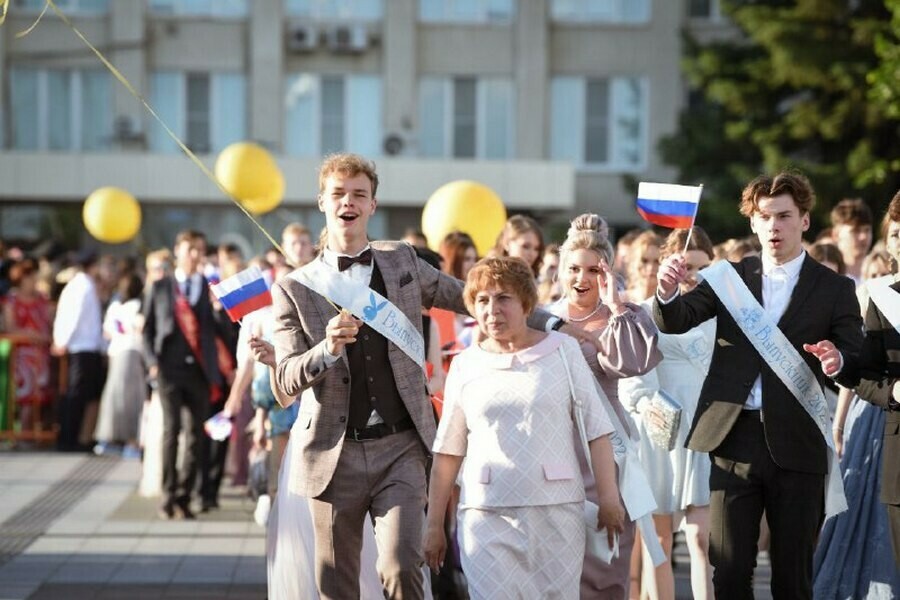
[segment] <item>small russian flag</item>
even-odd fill
[[[636,207],[640,215],[647,221],[655,225],[675,229],[687,229],[692,227],[697,213],[703,186],[687,186],[681,185],[640,182]]]
[[[222,304],[232,321],[236,322],[251,312],[272,304],[270,287],[259,267],[253,266],[230,277],[211,287],[214,294]]]

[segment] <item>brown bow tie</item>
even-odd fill
[[[338,256],[338,270],[342,272],[348,269],[352,265],[356,263],[363,265],[371,265],[372,261],[372,254],[371,249],[367,249],[358,255],[353,257],[347,256]]]

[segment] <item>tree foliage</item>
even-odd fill
[[[863,197],[877,210],[885,206],[900,184],[900,77],[900,0],[737,0],[724,3],[723,9],[739,32],[728,39],[701,44],[686,33],[683,66],[694,99],[681,116],[677,133],[661,142],[662,159],[678,168],[681,182],[706,184],[699,223],[719,236],[746,233],[746,221],[738,215],[737,204],[742,186],[756,174],[790,168],[799,170],[810,177],[820,199],[814,217],[823,225],[831,206],[843,197]]]

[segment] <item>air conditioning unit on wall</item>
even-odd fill
[[[314,25],[290,25],[287,31],[286,47],[289,52],[296,53],[306,53],[315,51],[319,44],[319,31]]]
[[[327,35],[327,44],[330,51],[341,54],[357,54],[365,52],[368,49],[370,40],[367,28],[363,25],[337,25],[328,30]]]

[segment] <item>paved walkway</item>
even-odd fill
[[[0,600],[167,599],[230,599],[263,600],[266,596],[265,532],[252,521],[253,503],[237,488],[223,488],[220,510],[199,515],[196,521],[162,521],[156,515],[157,500],[136,495],[142,467],[138,461],[68,454],[0,452]],[[676,595],[679,600],[691,598],[689,560],[683,543],[675,549]],[[768,598],[768,565],[764,557],[756,573],[755,592],[758,599]]]
[[[252,522],[253,504],[236,489],[224,488],[219,511],[198,515],[197,521],[161,521],[156,515],[157,500],[141,498],[136,493],[141,470],[139,461],[46,453],[1,453],[0,458],[0,600],[37,599],[86,599],[201,598],[262,600],[266,596],[265,531]]]

